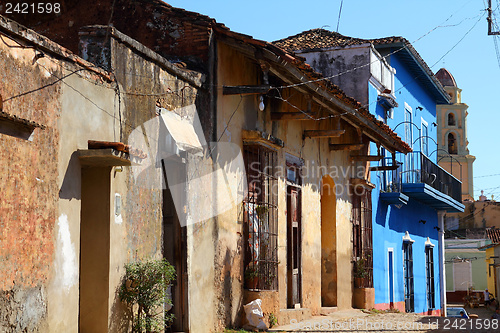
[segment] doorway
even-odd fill
[[[163,256],[175,269],[177,277],[171,287],[172,308],[169,313],[173,313],[175,317],[172,327],[173,331],[178,332],[189,332],[188,303],[188,285],[187,262],[187,240],[186,227],[181,226],[181,220],[184,219],[184,211],[177,212],[174,202],[174,196],[183,196],[184,192],[180,191],[172,192],[167,180],[166,170],[168,170],[171,179],[178,179],[181,184],[186,178],[185,165],[177,161],[167,160],[162,160],[163,173],[166,187],[163,191]],[[177,197],[175,201],[184,202],[183,198]]]
[[[394,310],[394,254],[393,249],[389,249],[388,252],[388,283],[389,289],[388,287],[389,293],[389,300],[390,308]]]
[[[79,287],[80,291],[79,304],[79,332],[108,332],[109,300],[109,284],[110,250],[111,178],[111,167],[83,167],[81,173],[81,214],[80,237],[80,278]]]
[[[321,273],[321,297],[322,307],[333,307],[337,306],[337,255],[336,246],[337,242],[336,235],[336,203],[335,184],[333,180],[330,176],[326,175],[322,179],[321,206]]]
[[[301,299],[301,246],[301,226],[300,197],[301,192],[299,187],[289,185],[287,188],[287,287],[287,304],[288,308],[296,308],[300,307]]]

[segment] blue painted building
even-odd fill
[[[353,259],[355,271],[360,258],[369,273],[361,287],[373,287],[375,292],[374,308],[383,309],[394,308],[408,312],[440,314],[445,304],[443,245],[444,212],[461,212],[465,208],[461,202],[461,182],[436,164],[437,154],[436,104],[449,104],[450,97],[424,61],[406,39],[399,37],[365,40],[343,36],[337,33],[315,28],[275,43],[302,56],[313,68],[329,78],[349,95],[355,98],[374,115],[390,127],[411,146],[413,152],[405,155],[392,151],[388,151],[375,143],[370,143],[370,155],[366,166],[370,168],[368,179],[374,186],[363,207],[367,222],[359,228],[353,225],[354,252]]]

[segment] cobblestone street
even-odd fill
[[[276,327],[269,331],[280,332],[368,332],[374,333],[377,332],[500,332],[500,323],[491,321],[490,318],[493,311],[480,307],[482,308],[471,309],[470,313],[478,315],[478,319],[470,319],[448,318],[428,316],[424,316],[411,313],[385,313],[365,312],[355,309],[335,312],[325,316],[317,316],[309,320],[301,322],[293,322],[287,325]]]

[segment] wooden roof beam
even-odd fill
[[[271,112],[271,120],[275,121],[284,120],[316,120],[316,118],[311,114],[303,112]]]
[[[263,94],[267,94],[271,88],[270,85],[250,85],[246,86],[223,86],[223,95],[248,95]]]
[[[305,130],[303,134],[304,139],[305,138],[337,138],[344,134],[346,130]]]
[[[357,143],[359,144],[329,144],[330,150],[358,150],[362,149],[365,145],[366,144],[360,143],[362,144]]]
[[[351,155],[351,159],[357,161],[380,161],[383,157],[384,156],[374,155]]]

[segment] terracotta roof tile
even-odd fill
[[[280,40],[274,41],[273,44],[282,48],[289,52],[302,51],[311,51],[321,49],[339,47],[344,47],[369,43],[379,47],[384,46],[389,47],[393,44],[398,44],[402,51],[405,49],[412,55],[421,66],[423,70],[435,84],[437,89],[443,93],[443,96],[448,96],[438,79],[434,77],[434,73],[409,41],[403,37],[399,36],[394,36],[371,39],[364,39],[351,37],[342,35],[336,32],[330,31],[323,29],[312,29]]]

